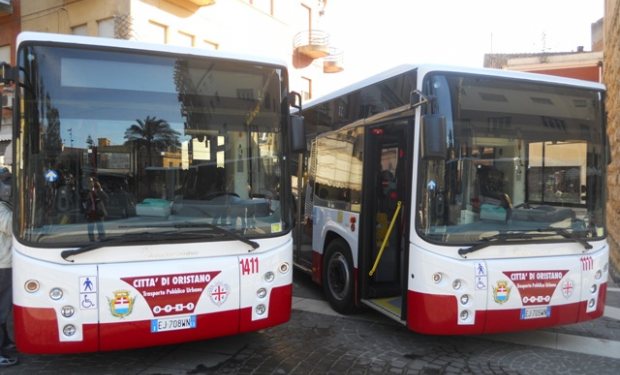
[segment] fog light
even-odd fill
[[[68,337],[69,337],[73,336],[76,332],[77,331],[75,326],[71,324],[70,324],[63,326],[63,334]]]
[[[257,290],[257,297],[261,299],[265,298],[267,294],[267,290],[265,288],[261,288]]]
[[[273,272],[271,271],[269,271],[264,274],[264,280],[268,282],[272,282],[274,280],[275,276]]]
[[[28,279],[24,285],[25,290],[29,293],[34,293],[38,291],[40,287],[39,281],[31,279],[29,281]]]
[[[595,292],[596,294],[597,289],[597,285],[595,284],[593,284],[590,288],[590,293],[594,294]]]
[[[74,307],[69,305],[67,305],[62,307],[61,312],[62,316],[66,318],[69,318],[74,315],[75,311]]]
[[[590,299],[588,303],[588,305],[591,309],[592,308],[594,307],[596,303],[595,299]]]
[[[469,314],[468,310],[462,310],[460,314],[460,319],[463,320],[467,320],[469,318]]]
[[[434,282],[437,284],[441,282],[442,278],[442,274],[439,272],[435,272],[432,277]]]
[[[288,263],[285,262],[280,265],[279,270],[280,273],[285,274],[289,271],[290,267]]]
[[[609,263],[605,263],[604,267],[603,268],[603,269],[606,273],[608,271]]]
[[[460,297],[460,301],[462,305],[466,305],[469,301],[470,298],[469,295],[465,294]]]
[[[453,288],[453,289],[457,290],[461,288],[462,284],[462,283],[460,279],[455,279],[452,284]]]
[[[595,278],[596,280],[600,280],[602,276],[602,272],[601,270],[597,270],[595,274]]]
[[[63,296],[63,292],[62,289],[56,287],[51,289],[49,295],[51,299],[56,301],[60,300]]]
[[[260,304],[256,306],[256,312],[258,315],[262,315],[266,312],[266,308],[265,305],[261,304]]]

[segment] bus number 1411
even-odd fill
[[[241,271],[242,275],[247,275],[251,274],[258,273],[259,265],[259,259],[255,257],[253,258],[247,258],[240,260]]]

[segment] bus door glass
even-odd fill
[[[367,129],[368,148],[365,159],[364,176],[365,180],[366,204],[363,208],[363,220],[368,221],[364,231],[366,238],[361,241],[363,256],[368,267],[364,274],[369,276],[367,297],[372,298],[390,297],[400,295],[401,287],[401,267],[403,255],[402,230],[403,205],[405,180],[404,170],[405,144],[404,128],[398,124],[391,124],[383,126]]]

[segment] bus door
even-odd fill
[[[313,185],[314,181],[309,177],[315,173],[308,164],[309,160],[313,160],[311,156],[300,155],[291,162],[292,168],[291,182],[293,190],[294,201],[293,205],[294,211],[295,228],[293,234],[294,238],[293,253],[293,259],[296,266],[309,273],[312,273],[313,267],[313,263],[317,260],[313,257],[312,240],[312,208],[314,203],[313,196]],[[314,145],[311,148],[311,152],[316,152]]]
[[[410,175],[405,173],[406,147],[406,128],[404,123],[391,123],[367,129],[364,163],[363,186],[364,197],[361,216],[362,228],[360,241],[361,295],[362,302],[400,319],[402,312],[402,301],[405,289],[403,279],[403,269],[407,244],[403,239],[403,220],[405,214],[406,180]]]

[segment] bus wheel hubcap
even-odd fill
[[[350,274],[348,265],[345,256],[340,253],[336,253],[330,260],[328,266],[327,280],[331,293],[336,299],[340,300],[344,299],[346,293],[349,287],[350,279]]]

